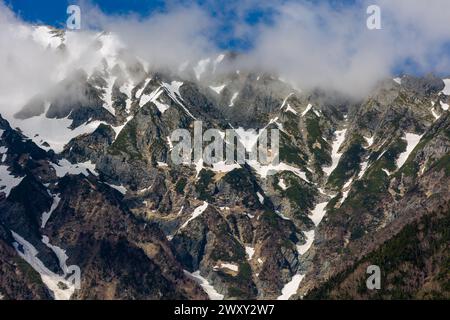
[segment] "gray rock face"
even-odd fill
[[[13,231],[32,245],[37,251],[36,258],[49,270],[57,275],[64,276],[59,256],[43,242],[43,236],[48,237],[51,245],[64,250],[68,258],[67,265],[77,265],[82,271],[81,288],[72,295],[72,299],[205,299],[206,295],[194,282],[186,277],[179,263],[174,257],[171,248],[164,235],[156,225],[142,220],[132,214],[126,204],[122,202],[122,195],[101,181],[93,174],[67,175],[60,179],[55,173],[53,154],[45,152],[11,128],[6,121],[0,118],[2,132],[1,145],[6,145],[8,154],[7,160],[14,175],[24,175],[18,185],[12,189],[8,196],[0,198],[0,255],[1,266],[0,290],[5,299],[53,299],[53,294],[41,279],[40,270],[22,260],[14,246]],[[50,212],[47,223],[43,227],[42,220],[45,212]],[[24,251],[22,246],[17,245],[17,250]]]
[[[411,76],[406,76],[402,78],[402,85],[408,90],[410,90],[417,94],[425,96],[425,95],[436,94],[444,89],[444,82],[439,78],[431,74],[423,78],[419,78]]]
[[[109,146],[113,143],[115,136],[115,131],[110,126],[101,124],[93,133],[80,136],[73,139],[66,145],[64,151],[62,152],[62,156],[74,163],[89,161],[97,162],[98,159],[106,153]]]
[[[10,244],[13,240],[10,235],[9,231],[6,230],[2,224],[0,224],[0,275],[0,290],[3,300],[47,300],[51,299],[51,296],[35,271],[24,262],[20,258]]]
[[[225,299],[274,299],[281,295],[283,287],[298,274],[306,275],[299,286],[297,298],[316,293],[335,285],[330,291],[336,297],[346,286],[336,285],[330,279],[354,266],[360,268],[360,260],[373,254],[406,228],[431,213],[448,211],[449,111],[444,109],[449,98],[440,93],[444,87],[443,81],[432,76],[421,78],[403,76],[400,84],[390,80],[382,81],[367,98],[358,101],[319,89],[308,92],[299,92],[286,83],[269,75],[255,72],[228,72],[210,65],[197,82],[188,69],[186,78],[163,71],[151,72],[131,57],[122,57],[126,63],[100,68],[90,76],[80,71],[61,83],[58,94],[37,96],[15,116],[20,119],[44,115],[55,120],[67,117],[72,120],[71,130],[95,120],[104,122],[97,129],[72,139],[61,154],[43,151],[0,118],[0,129],[4,130],[0,145],[8,148],[5,163],[10,171],[24,179],[7,197],[0,198],[0,225],[4,226],[4,244],[11,248],[10,228],[16,230],[35,245],[43,262],[55,272],[60,271],[57,257],[40,240],[46,234],[52,243],[68,251],[69,262],[79,264],[85,272],[82,288],[72,297],[79,299],[204,299],[207,295],[183,274],[183,270],[200,273]],[[203,121],[203,131],[211,128],[280,129],[280,167],[269,168],[247,163],[231,169],[222,169],[199,163],[176,165],[171,160],[172,143],[168,140],[175,129],[186,129],[193,137],[195,120]],[[71,171],[63,179],[54,169],[56,162],[64,159],[72,163]],[[39,226],[42,213],[51,210],[56,194],[60,200],[44,229]],[[88,160],[95,165],[95,172],[79,173]],[[38,286],[26,292],[25,296],[44,297]],[[232,63],[232,56],[227,56],[223,63]]]

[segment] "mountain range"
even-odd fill
[[[113,34],[103,32],[90,39],[89,46],[101,59],[93,59],[83,68],[66,68],[58,82],[46,91],[29,97],[27,103],[11,114],[0,116],[0,299],[395,299],[448,299],[450,295],[449,253],[450,95],[450,79],[442,79],[431,74],[423,77],[406,75],[381,81],[363,98],[348,97],[330,89],[301,90],[274,74],[233,68],[237,54],[229,52],[171,68],[158,68],[122,49]],[[279,165],[261,165],[255,161],[238,164],[219,163],[209,166],[200,161],[189,165],[175,165],[171,158],[171,133],[180,127],[194,133],[194,121],[202,121],[203,129],[236,130],[240,142],[248,152],[263,127],[280,131]],[[67,43],[70,33],[39,25],[28,30],[30,38],[65,59],[71,55]],[[368,265],[378,265],[381,270],[381,290],[371,290],[366,287]],[[79,289],[67,280],[72,265],[81,270]]]

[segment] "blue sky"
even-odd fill
[[[49,25],[58,26],[64,25],[67,18],[66,11],[68,5],[76,3],[78,1],[68,0],[3,0],[9,7],[25,21],[35,23],[44,23]],[[154,10],[164,9],[165,5],[164,0],[92,0],[91,3],[99,6],[105,13],[112,14],[122,14],[132,12],[147,15]]]
[[[224,49],[231,49],[244,50],[251,47],[250,39],[245,39],[234,37],[222,37],[231,33],[233,25],[236,20],[236,9],[242,6],[240,1],[234,0],[89,0],[86,2],[97,6],[106,14],[127,14],[132,13],[144,17],[152,14],[152,12],[166,10],[170,7],[195,3],[207,11],[212,16],[221,21],[221,27],[216,38],[218,46]],[[67,18],[66,11],[69,4],[77,4],[79,0],[0,0],[5,2],[22,20],[32,23],[46,24],[58,27],[64,27]],[[246,8],[246,12],[243,20],[251,26],[260,23],[264,23],[269,24],[273,15],[273,11],[270,5],[281,4],[286,0],[273,0],[266,2],[251,1],[253,8]],[[348,6],[353,4],[358,0],[321,0],[321,2],[327,2],[335,6]],[[313,0],[298,0],[298,2],[309,2],[316,3],[319,1]],[[226,38],[226,41],[221,41],[222,38]]]
[[[214,17],[221,21],[222,25],[219,31],[223,35],[230,33],[235,19],[235,12],[229,4],[237,1],[211,0],[200,0],[194,1],[180,0],[91,0],[88,3],[99,7],[104,13],[109,15],[134,14],[144,17],[152,14],[153,12],[166,10],[171,6],[196,3]],[[28,22],[51,25],[57,27],[64,27],[67,18],[66,11],[68,5],[80,2],[76,0],[3,0],[21,19]],[[250,25],[262,22],[266,22],[270,19],[272,12],[264,9],[257,8],[248,12],[245,19]],[[218,41],[218,46],[227,49],[245,49],[251,45],[247,41],[240,39],[227,37],[227,42]],[[215,39],[222,39],[221,34]],[[342,0],[345,1],[354,1],[352,0]]]

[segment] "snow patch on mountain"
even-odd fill
[[[241,166],[240,165],[236,163],[232,164],[228,164],[224,161],[219,161],[221,162],[214,163],[212,168],[211,169],[212,171],[222,173],[227,173],[233,171],[233,170],[241,168]]]
[[[298,253],[301,255],[305,254],[310,248],[312,246],[315,236],[315,231],[313,230],[308,231],[304,232],[306,240],[305,244],[296,246],[297,248]]]
[[[282,294],[278,297],[277,296],[277,300],[289,300],[289,298],[293,296],[297,291],[301,282],[304,277],[304,275],[297,274],[292,277],[292,280],[285,285],[282,290]]]
[[[405,139],[407,143],[406,151],[400,154],[396,162],[398,170],[399,169],[404,165],[404,164],[407,160],[409,156],[414,149],[420,141],[423,135],[419,135],[411,133],[406,133],[405,138]]]
[[[264,204],[264,196],[262,195],[258,192],[257,193],[258,199],[261,204]]]
[[[400,85],[402,84],[402,79],[398,77],[396,78],[394,78],[393,81]]]
[[[112,128],[115,132],[115,139],[117,139],[117,137],[118,137],[120,133],[126,125],[127,123],[133,119],[133,116],[128,116],[125,121],[122,125],[116,127],[112,126]]]
[[[1,148],[0,146],[0,154],[2,157],[0,161],[2,163],[4,163],[6,160],[8,148],[2,146]],[[0,134],[1,137],[1,133],[0,131]],[[2,131],[2,130],[0,130],[1,132]]]
[[[208,206],[208,204],[205,200],[203,204],[203,205],[200,206],[196,208],[189,219],[182,225],[180,229],[182,229],[188,225],[190,221],[191,221],[202,214],[207,208]]]
[[[326,213],[326,211],[325,209],[328,203],[328,201],[326,202],[318,203],[312,211],[312,215],[311,215],[308,217],[312,220],[316,227],[319,225]]]
[[[287,188],[287,186],[284,179],[281,178],[280,180],[279,178],[278,185],[282,190],[286,190]]]
[[[294,92],[290,92],[292,93],[289,93],[285,99],[284,99],[280,108],[281,109],[286,105],[289,98],[293,95],[294,95]],[[260,77],[258,77],[257,79],[258,81]]]
[[[367,148],[371,147],[373,145],[374,141],[374,136],[370,137],[371,138],[367,137],[364,137],[364,138],[366,141],[368,145]]]
[[[248,257],[248,260],[251,260],[255,252],[255,249],[254,248],[249,246],[245,246],[245,250]]]
[[[160,86],[159,88],[155,89],[152,93],[148,94],[142,94],[140,97],[139,105],[141,108],[145,105],[150,102],[155,102],[164,91]]]
[[[103,102],[104,100],[103,108],[104,108],[113,115],[115,116],[115,110],[113,106],[112,95],[113,88],[117,77],[108,77],[106,80],[107,85],[105,91],[103,95]]]
[[[64,147],[69,141],[78,136],[84,134],[89,134],[95,131],[100,124],[107,124],[102,121],[93,121],[85,123],[72,130],[70,127],[73,121],[67,117],[60,119],[52,119],[45,117],[45,111],[42,115],[22,120],[11,117],[7,119],[10,123],[12,127],[16,127],[20,128],[24,135],[31,138],[31,140],[44,150],[48,150],[53,149],[57,154],[63,151]],[[50,146],[43,145],[44,141]]]
[[[361,163],[360,171],[358,175],[358,179],[361,179],[364,175],[366,171],[368,168],[368,161],[363,161],[365,162]]]
[[[56,274],[49,270],[37,256],[39,253],[34,246],[19,235],[13,231],[11,232],[15,241],[13,244],[19,256],[27,262],[35,271],[39,273],[43,282],[51,292],[56,300],[69,300],[75,289],[74,285],[70,282],[66,280],[61,276]],[[59,255],[62,260],[59,261],[64,261],[63,256]]]
[[[291,219],[283,214],[283,213],[277,210],[276,209],[275,213],[284,220],[289,221],[291,221]]]
[[[302,113],[301,116],[304,117],[312,108],[313,107],[312,104],[308,104],[306,108]]]
[[[344,185],[342,189],[343,190],[342,195],[342,197],[340,201],[340,204],[343,204],[346,199],[347,199],[349,192],[351,188],[351,184],[352,184],[354,179],[352,178],[350,178]]]
[[[218,271],[220,269],[228,269],[232,271],[237,272],[239,271],[239,266],[231,263],[220,263],[220,264],[213,267],[214,271]]]
[[[122,185],[117,185],[106,183],[104,184],[106,184],[112,188],[118,191],[122,194],[125,195],[127,193],[127,189]]]
[[[180,89],[183,85],[184,83],[180,81],[173,81],[169,84],[170,83],[163,83],[163,87],[168,91],[169,96],[177,102],[177,103],[182,104],[180,100],[178,99],[181,99]]]
[[[450,79],[443,79],[443,81],[445,85],[444,89],[442,89],[444,90],[440,92],[443,94],[449,96],[450,94]]]
[[[49,211],[48,212],[44,212],[41,217],[41,228],[45,228],[47,222],[56,208],[57,208],[59,204],[61,199],[59,194],[55,195],[52,195],[53,199],[53,202]]]
[[[237,98],[239,94],[239,92],[235,92],[231,98],[230,102],[229,107],[233,107],[236,99],[237,99]]]
[[[437,120],[440,118],[440,115],[437,114],[434,107],[433,106],[430,110],[436,121]]]
[[[296,115],[298,114],[296,110],[291,107],[290,104],[287,104],[287,106],[285,112],[290,112]]]
[[[203,169],[204,168],[203,163],[203,159],[201,158],[196,162],[194,163],[196,171],[196,177],[197,179],[200,173]]]
[[[147,78],[141,88],[136,91],[135,93],[135,97],[137,98],[141,98],[142,95],[149,82],[153,79],[152,78],[148,78],[148,80]]]
[[[286,171],[291,172],[305,181],[309,183],[310,181],[306,178],[306,173],[297,168],[284,163],[280,163],[276,165],[272,165],[272,164],[264,166],[261,165],[258,161],[252,160],[246,162],[255,170],[258,175],[265,179],[268,175],[272,175],[277,173],[278,172]]]
[[[171,108],[168,105],[159,101],[158,100],[161,95],[164,91],[163,87],[159,87],[159,88],[155,90],[151,93],[147,95],[148,94],[142,94],[139,103],[139,105],[141,108],[148,103],[151,102],[158,108],[159,112],[164,113],[167,109]]]
[[[181,106],[188,115],[195,120],[197,120],[185,106],[183,103],[183,101],[182,97],[180,93],[180,89],[183,85],[185,83],[178,81],[173,81],[169,84],[167,83],[163,83],[163,86],[168,94],[177,104]]]
[[[332,160],[332,164],[330,167],[326,167],[322,168],[325,173],[325,174],[329,176],[334,171],[337,166],[342,155],[343,154],[338,152],[345,139],[347,129],[342,129],[344,130],[337,131],[335,132],[336,138],[332,145],[332,155],[331,153]]]
[[[161,114],[162,114],[171,107],[169,107],[169,106],[165,104],[160,102],[157,100],[153,101],[153,102],[157,107]]]
[[[95,165],[90,160],[83,163],[78,163],[74,164],[70,163],[67,159],[59,160],[57,164],[51,162],[51,166],[55,169],[57,177],[63,178],[66,174],[73,175],[77,175],[82,174],[87,177],[90,173],[98,177],[98,174],[95,169]]]
[[[223,300],[225,296],[219,293],[218,293],[216,289],[208,282],[208,280],[200,275],[200,271],[198,270],[192,273],[188,272],[189,271],[184,270],[184,273],[191,279],[198,283],[202,288],[211,300]]]
[[[19,185],[21,181],[22,181],[24,177],[17,177],[12,174],[8,169],[8,166],[2,165],[0,165],[0,193],[4,193],[6,198],[7,197],[8,197],[12,189]]]
[[[68,257],[65,250],[55,245],[50,244],[49,239],[45,234],[42,238],[42,242],[49,248],[53,251],[58,259],[61,270],[65,273],[63,274],[66,275],[69,271],[67,264]]]
[[[132,83],[128,81],[129,82],[125,82],[119,89],[119,91],[127,96],[125,109],[128,114],[131,112],[132,97],[132,93],[133,87],[134,87]]]

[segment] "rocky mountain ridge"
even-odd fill
[[[303,92],[269,74],[229,69],[230,54],[219,55],[188,66],[178,74],[165,70],[152,70],[138,59],[131,58],[118,49],[110,51],[113,35],[102,33],[93,42],[103,57],[100,64],[88,70],[75,70],[48,92],[33,98],[12,117],[0,120],[0,151],[2,155],[0,190],[0,244],[9,247],[0,257],[15,269],[7,269],[0,278],[0,293],[4,298],[141,299],[202,299],[207,298],[272,299],[342,297],[381,297],[348,288],[347,282],[361,274],[361,264],[415,225],[422,225],[426,219],[446,219],[449,206],[448,174],[450,81],[431,76],[421,78],[406,76],[381,82],[371,95],[360,101],[321,91]],[[174,129],[184,128],[193,133],[195,120],[202,120],[203,129],[235,129],[244,148],[257,137],[256,129],[275,128],[280,130],[280,165],[264,166],[256,162],[179,165],[172,164],[170,136]],[[448,251],[442,236],[436,240],[442,248],[432,252],[437,266],[426,275],[440,275],[433,284],[433,291],[448,298],[448,274],[441,273]],[[65,268],[71,265],[79,266],[82,274],[81,290],[73,289],[64,282]],[[65,51],[69,45],[61,33],[51,30],[49,50]],[[14,272],[29,273],[33,281],[20,283],[20,290],[10,287]]]

